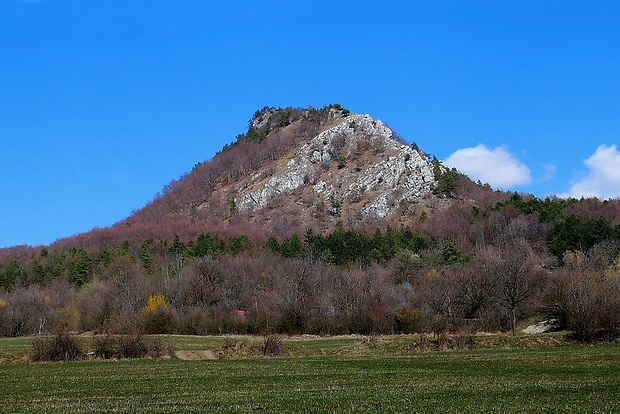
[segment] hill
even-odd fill
[[[413,204],[420,202],[436,185],[434,167],[426,154],[408,145],[384,124],[365,115],[353,114],[337,105],[320,109],[264,108],[256,113],[249,123],[248,131],[208,162],[197,165],[188,175],[170,185],[158,199],[128,219],[132,223],[161,223],[163,215],[181,215],[195,222],[211,222],[213,228],[249,227],[260,233],[267,230],[269,235],[284,236],[310,228],[322,230],[332,228],[339,219],[352,227],[385,219],[391,222],[401,221],[403,213]]]
[[[170,240],[177,236],[183,241],[188,241],[206,232],[224,235],[247,235],[256,240],[302,234],[309,229],[319,232],[333,230],[339,221],[348,227],[373,230],[377,226],[409,226],[418,223],[421,215],[426,218],[452,205],[456,199],[481,209],[507,198],[508,194],[492,191],[489,186],[471,182],[466,176],[446,169],[436,159],[432,160],[414,144],[409,145],[385,124],[366,115],[353,114],[339,105],[331,105],[320,109],[280,108],[266,107],[256,112],[250,120],[247,132],[238,136],[212,159],[195,165],[191,171],[177,180],[173,180],[146,206],[110,228],[98,229],[57,242],[53,245],[62,249],[77,245],[92,248],[105,244],[119,244],[125,241],[138,242],[149,239]]]
[[[153,201],[113,227],[97,229],[41,247],[18,247],[0,250],[0,335],[20,335],[65,330],[108,332],[215,333],[344,333],[443,332],[465,330],[512,330],[531,319],[547,319],[555,329],[571,329],[579,339],[614,338],[620,333],[620,205],[619,201],[559,199],[496,191],[449,168],[406,141],[379,120],[332,105],[319,109],[265,107],[254,114],[246,131],[210,160],[195,165],[189,173],[169,184]]]

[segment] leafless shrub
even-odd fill
[[[227,351],[237,353],[241,351],[246,345],[246,341],[238,339],[231,337],[227,337],[224,344],[224,350]]]
[[[283,346],[282,340],[279,336],[275,335],[269,335],[264,338],[263,345],[263,356],[275,357],[282,356],[286,354],[285,350]]]
[[[476,345],[476,338],[475,334],[469,333],[464,334],[458,334],[454,336],[454,342],[457,349],[473,349]]]
[[[436,338],[435,345],[435,349],[441,351],[451,350],[456,349],[471,349],[475,347],[476,343],[475,335],[471,334],[459,334],[453,335],[441,334]]]
[[[380,346],[382,341],[380,337],[376,335],[368,335],[370,336],[365,336],[362,340],[362,344],[363,344],[368,347],[375,348]]]
[[[93,339],[94,345],[94,351],[96,356],[104,359],[108,359],[117,358],[118,352],[117,342],[111,335],[106,335],[102,337],[97,337]]]
[[[63,333],[61,333],[51,338],[38,338],[34,340],[33,347],[32,360],[37,362],[44,361],[74,361],[83,359],[84,353],[79,338]]]

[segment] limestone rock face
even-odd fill
[[[257,173],[240,182],[235,189],[234,200],[240,212],[253,212],[261,209],[280,197],[296,194],[310,206],[326,209],[335,216],[342,210],[354,211],[361,216],[387,217],[402,203],[412,203],[430,192],[435,184],[433,168],[429,159],[415,149],[396,140],[392,131],[379,120],[373,120],[369,115],[349,114],[327,129],[310,139],[287,157],[278,161],[275,167],[270,168],[269,173]]]

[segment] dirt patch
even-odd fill
[[[523,329],[523,332],[529,334],[539,334],[554,331],[556,324],[556,320],[545,320],[534,324],[530,325]]]
[[[213,351],[209,350],[185,350],[181,351],[175,351],[174,356],[182,360],[190,360],[194,361],[199,360],[212,360],[217,359],[216,355]]]

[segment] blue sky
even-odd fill
[[[1,0],[0,7],[0,179],[3,197],[0,206],[0,246],[48,244],[53,240],[117,222],[150,201],[163,186],[206,159],[245,130],[253,112],[265,106],[320,106],[336,102],[355,112],[366,113],[387,123],[407,140],[416,142],[423,150],[494,187],[545,196],[554,195],[620,197],[620,73],[620,2],[596,0],[444,0],[377,1],[91,0]]]

